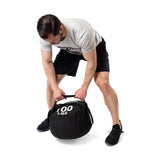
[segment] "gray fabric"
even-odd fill
[[[80,19],[62,19],[61,21],[64,25],[67,31],[67,35],[66,35],[65,39],[58,44],[54,45],[55,46],[62,49],[66,50],[70,53],[80,55],[83,53],[87,53],[90,52],[95,49],[98,44],[102,41],[102,37],[95,31],[89,23],[84,20]],[[40,38],[40,43],[42,50],[47,51],[52,51],[52,46],[47,42]]]

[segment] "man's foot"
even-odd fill
[[[38,131],[40,132],[44,132],[49,130],[49,122],[48,118],[46,119],[42,122],[41,123],[37,128]]]
[[[121,133],[123,133],[122,129],[122,125],[121,124],[121,128],[119,124],[115,124],[115,126],[114,124],[110,133],[105,140],[105,142],[106,144],[111,146],[117,144],[119,140]]]

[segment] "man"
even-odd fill
[[[38,32],[40,36],[41,53],[42,57],[42,62],[47,78],[47,95],[48,109],[51,110],[57,100],[58,101],[64,99],[63,95],[65,95],[64,91],[57,86],[63,78],[67,75],[72,76],[76,76],[76,74],[80,60],[84,60],[87,61],[87,64],[83,83],[80,89],[75,92],[75,97],[83,100],[86,98],[88,87],[93,77],[95,82],[101,91],[104,97],[105,104],[106,104],[111,114],[113,123],[112,130],[105,140],[106,144],[112,145],[117,144],[120,136],[122,132],[122,127],[121,123],[119,119],[118,102],[117,96],[115,92],[111,87],[109,83],[109,62],[104,39],[95,31],[89,23],[81,19],[62,19],[61,21],[55,16],[50,14],[41,17],[38,22],[37,27]],[[42,132],[49,130],[48,117],[39,125],[37,129]],[[52,60],[52,45],[53,45],[61,49],[55,60],[53,64]]]

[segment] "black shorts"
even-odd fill
[[[63,50],[61,49],[59,53],[57,55],[53,64],[54,65],[56,74],[66,74],[70,76],[76,76],[76,75],[80,60],[85,60],[83,56],[84,55],[76,55],[69,53],[65,50]],[[109,72],[110,71],[109,64],[108,53],[106,49],[106,44],[103,38],[102,37],[102,42],[96,47],[97,57],[97,65],[96,72],[100,72],[105,71]]]

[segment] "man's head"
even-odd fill
[[[50,14],[46,15],[45,15],[41,17],[38,21],[37,26],[37,30],[41,38],[50,43],[51,45],[60,43],[60,41],[64,39],[63,35],[64,31],[64,28],[62,24],[59,19],[55,16]]]

